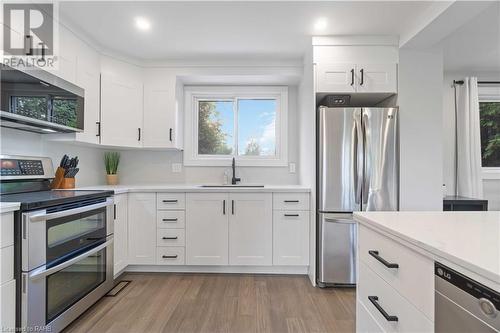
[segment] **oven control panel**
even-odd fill
[[[0,176],[40,176],[44,175],[44,170],[43,165],[41,160],[2,159],[0,161]]]

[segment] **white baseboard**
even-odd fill
[[[130,265],[125,268],[125,272],[155,272],[190,273],[232,273],[239,274],[237,273],[250,274],[281,274],[304,275],[308,275],[308,266],[183,266],[151,265]]]

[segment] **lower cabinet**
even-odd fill
[[[309,211],[283,211],[275,210],[273,214],[273,265],[308,265],[309,261]]]
[[[1,285],[0,286],[0,331],[4,332],[15,332],[15,322],[16,284],[16,280],[11,280]]]
[[[156,231],[157,227],[156,214],[156,193],[129,193],[128,202],[128,264],[155,264],[156,260]]]
[[[186,196],[186,265],[228,265],[228,229],[229,197],[227,193],[188,193]]]
[[[127,194],[119,194],[114,196],[114,242],[113,246],[114,250],[114,276],[116,277],[118,273],[122,271],[127,266],[128,260],[128,198]]]
[[[273,242],[272,233],[273,229],[272,212],[272,193],[231,193],[229,196],[230,205],[229,226],[229,265],[251,265],[260,266],[273,264],[272,250]]]

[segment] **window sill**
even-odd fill
[[[236,166],[239,167],[288,167],[288,162],[284,160],[278,159],[263,159],[259,160],[243,159],[236,159]],[[216,166],[231,167],[232,162],[232,158],[223,158],[219,159],[184,159],[184,166],[205,166],[209,167]]]
[[[500,180],[500,167],[495,168],[491,167],[489,168],[482,168],[482,179],[490,180],[495,179],[496,179]]]

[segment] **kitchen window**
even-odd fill
[[[239,165],[254,166],[287,166],[287,87],[272,87],[189,87],[185,88],[186,116],[186,141],[184,159],[185,165],[227,165],[233,157],[237,160]]]
[[[480,124],[481,144],[481,149],[483,173],[483,178],[491,178],[500,179],[500,88],[496,87],[479,87]]]

